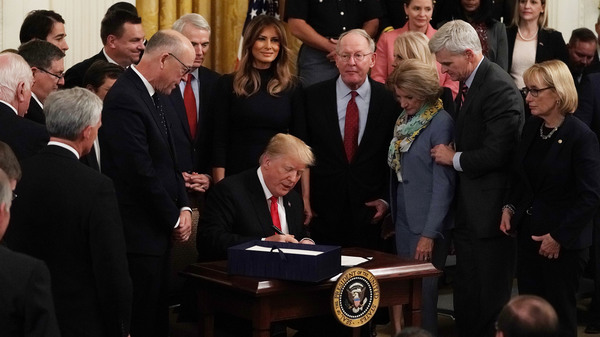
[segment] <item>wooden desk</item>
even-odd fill
[[[335,282],[340,275],[318,284],[314,284],[277,280],[264,280],[250,277],[227,275],[226,261],[199,263],[188,266],[181,274],[194,280],[197,292],[200,316],[199,336],[214,337],[214,312],[224,312],[252,321],[254,337],[270,337],[270,327],[272,322],[323,315],[332,314],[331,299]],[[367,269],[377,278],[380,289],[380,307],[403,304],[404,319],[407,326],[419,326],[421,322],[421,278],[442,274],[429,263],[400,258],[395,255],[359,248],[346,248],[342,250],[342,255],[365,256],[373,256],[372,260],[358,266]],[[359,329],[355,329],[355,336]]]

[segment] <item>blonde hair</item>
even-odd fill
[[[420,32],[414,32],[410,31],[399,35],[394,42],[394,54],[399,54],[403,60],[410,59],[417,59],[422,61],[422,62],[430,64],[435,67],[436,63],[435,55],[430,50],[428,45],[429,41],[428,37],[424,34]]]
[[[294,83],[292,75],[290,71],[289,49],[287,45],[287,36],[283,25],[280,20],[271,16],[263,15],[259,15],[250,21],[244,32],[243,37],[242,55],[240,60],[238,69],[234,72],[233,85],[233,90],[237,96],[250,96],[258,92],[261,86],[261,80],[259,72],[254,66],[254,58],[252,51],[254,44],[264,29],[268,27],[273,27],[277,32],[280,46],[278,55],[270,66],[274,69],[274,75],[269,81],[267,85],[267,91],[270,95],[274,96],[292,87]]]
[[[538,82],[545,87],[551,87],[558,94],[558,107],[561,113],[565,114],[574,112],[578,105],[578,96],[572,75],[569,70],[566,64],[558,60],[551,60],[535,64],[527,69],[523,74],[524,83]]]
[[[548,27],[548,19],[547,8],[548,8],[547,4],[549,0],[538,0],[541,2],[542,6],[543,7],[542,12],[538,18],[538,27],[544,29]],[[510,23],[514,26],[519,26],[521,18],[520,17],[519,3],[524,0],[517,0],[515,4],[512,23]],[[523,1],[527,1],[529,0],[525,0]]]
[[[437,69],[429,64],[417,59],[407,59],[400,63],[388,78],[388,84],[392,90],[398,88],[406,91],[424,100],[424,102],[430,104],[435,102],[441,95],[442,89],[439,83]]]
[[[271,138],[260,158],[260,163],[263,163],[265,156],[272,158],[275,158],[283,156],[291,156],[298,159],[307,166],[311,166],[314,165],[315,159],[313,154],[311,148],[298,138],[289,134],[279,133]]]

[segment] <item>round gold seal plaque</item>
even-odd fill
[[[344,272],[339,278],[335,286],[333,294],[333,308],[334,314],[339,321],[343,324],[350,327],[359,327],[370,321],[378,308],[379,304],[380,289],[377,280],[373,274],[364,268],[351,268]]]

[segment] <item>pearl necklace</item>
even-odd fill
[[[524,38],[520,30],[520,27],[518,27],[518,34],[520,38],[524,41],[531,41],[535,39],[536,39],[539,30],[537,31],[536,32],[532,37],[528,38]]]
[[[543,134],[544,123],[542,123],[539,130],[539,134],[541,138],[541,139],[546,140],[552,137],[552,136],[558,129],[562,123],[555,127],[546,135]]]

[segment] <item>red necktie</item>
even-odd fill
[[[278,211],[278,203],[277,200],[279,199],[273,196],[269,198],[271,202],[270,209],[270,211],[273,224],[280,230],[282,229],[281,226]]]
[[[355,97],[359,94],[355,91],[351,91],[351,98],[347,105],[346,111],[344,131],[344,146],[348,162],[351,162],[358,146],[358,126],[359,122],[358,109],[355,99]]]
[[[193,91],[191,82],[193,78],[193,74],[189,74],[187,79],[186,84],[184,91],[184,103],[187,117],[190,128],[190,132],[192,139],[195,139],[196,134],[197,120],[197,110],[195,97]]]

